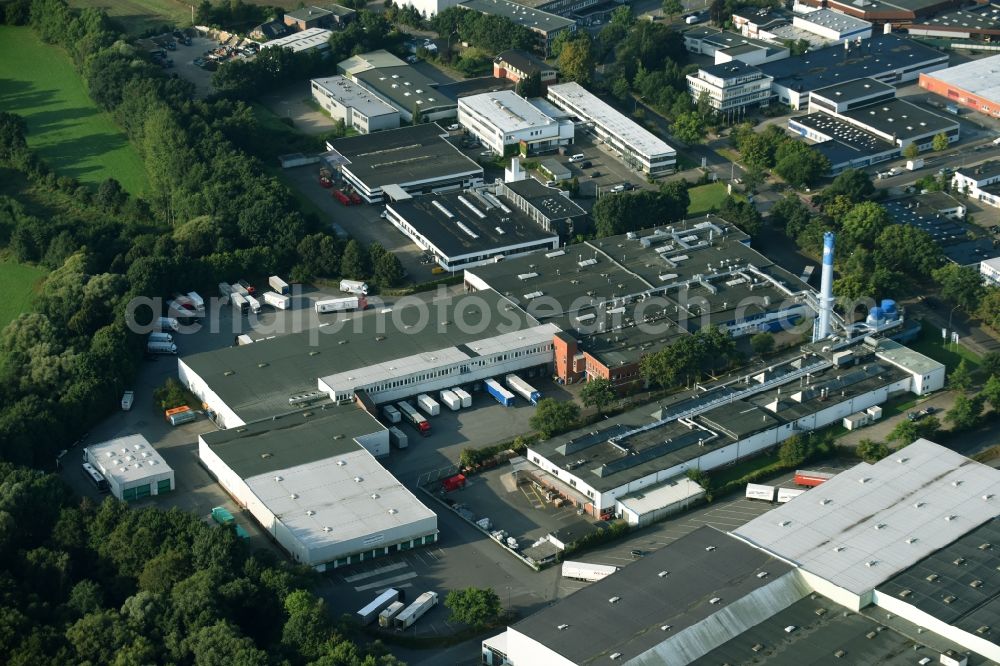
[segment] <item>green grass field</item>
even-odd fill
[[[935,360],[944,364],[949,372],[959,365],[962,359],[966,359],[971,369],[976,370],[980,365],[981,361],[980,357],[960,344],[946,343],[940,336],[940,329],[936,328],[925,323],[922,328],[920,334],[916,340],[906,345],[911,348]]]
[[[38,287],[47,272],[42,268],[20,264],[9,260],[0,260],[0,293],[4,293],[4,298],[0,300],[0,330],[4,327],[19,314],[33,309],[32,304]]]
[[[28,124],[28,143],[58,174],[75,177],[83,182],[97,184],[110,177],[116,178],[130,193],[142,193],[148,186],[143,163],[109,115],[100,111],[89,98],[80,79],[66,55],[57,47],[44,44],[28,28],[0,26],[0,109],[23,116]]]
[[[85,8],[90,7],[102,9],[112,18],[120,22],[126,31],[132,35],[140,35],[148,30],[159,29],[165,25],[185,27],[191,24],[191,4],[177,0],[69,0],[70,7]]]
[[[708,212],[715,208],[721,207],[727,195],[727,189],[725,185],[719,182],[690,188],[688,192],[690,199],[690,204],[688,210],[688,215],[700,215]]]

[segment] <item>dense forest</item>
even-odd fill
[[[365,652],[343,636],[351,625],[335,626],[323,601],[309,591],[315,574],[305,568],[294,568],[262,552],[251,555],[231,527],[212,527],[191,514],[176,510],[135,509],[109,498],[99,506],[76,500],[66,486],[53,476],[0,463],[0,653],[8,666],[191,664],[202,666],[252,666],[310,664],[317,666],[392,666],[400,663],[376,642]]]

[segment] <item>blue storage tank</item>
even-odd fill
[[[880,307],[872,307],[869,311],[866,321],[867,326],[876,327],[884,323],[885,319],[884,313]]]
[[[886,319],[892,320],[897,317],[897,306],[895,301],[891,299],[883,299],[881,302],[881,309]]]

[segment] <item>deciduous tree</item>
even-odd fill
[[[585,384],[580,393],[580,398],[584,405],[595,407],[598,413],[601,414],[603,410],[613,404],[617,398],[617,394],[613,385],[609,379],[600,377],[592,379]]]
[[[453,590],[446,596],[444,604],[451,612],[451,621],[464,623],[476,628],[488,626],[494,622],[500,616],[502,609],[500,598],[493,589],[471,587],[461,590]]]

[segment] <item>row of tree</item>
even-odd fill
[[[400,663],[377,642],[364,650],[345,638],[352,626],[333,623],[324,601],[307,590],[315,584],[314,573],[303,567],[293,567],[262,551],[251,555],[232,527],[213,527],[197,516],[177,510],[133,509],[109,497],[99,506],[78,499],[57,477],[5,464],[0,464],[0,572],[4,593],[0,597],[0,652],[10,665],[123,664],[169,663],[202,666],[290,664],[362,666],[392,666]]]
[[[765,177],[768,169],[772,169],[793,187],[800,188],[813,185],[830,170],[829,160],[811,147],[787,134],[778,125],[771,125],[761,132],[756,132],[752,123],[746,122],[734,128],[731,134],[732,143],[739,152],[744,170],[744,180],[747,186],[752,188],[761,183]]]
[[[657,191],[644,190],[633,193],[620,193],[601,196],[595,204],[592,213],[597,237],[603,237],[617,235],[657,225],[668,224],[682,220],[686,217],[690,201],[686,181],[671,181],[661,184]]]

